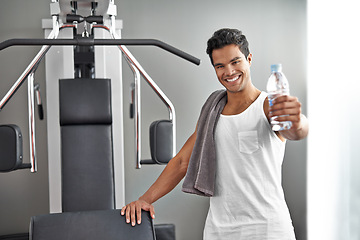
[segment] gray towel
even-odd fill
[[[197,135],[194,147],[190,159],[185,179],[182,188],[183,192],[196,194],[202,196],[213,196],[214,192],[215,177],[216,163],[215,159],[216,157],[214,136],[216,124],[221,113],[227,101],[227,95],[225,90],[220,90],[213,92],[207,100],[202,108],[198,122],[197,129]]]

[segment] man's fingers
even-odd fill
[[[287,115],[300,116],[301,112],[301,110],[297,108],[286,108],[288,109],[283,109],[272,111],[269,113],[270,117],[281,116]]]
[[[135,208],[136,210],[136,205],[133,203],[129,204],[131,205],[130,211],[131,223],[132,226],[135,226],[136,217],[135,215],[136,211]]]
[[[126,222],[129,223],[130,223],[130,208],[129,210],[130,206],[128,204],[125,208],[127,209],[125,209],[126,213]]]
[[[141,224],[141,210],[142,212],[141,204],[138,203],[136,207],[137,222],[139,224]]]
[[[121,215],[124,215],[125,213],[126,206],[124,206],[121,210]]]
[[[293,96],[285,95],[281,95],[283,96],[279,96],[272,100],[272,103],[275,104],[283,102],[292,102],[296,101],[294,102],[298,101],[298,98]]]
[[[301,103],[299,102],[279,102],[277,103],[276,103],[268,109],[271,111],[271,112],[283,109],[287,109],[292,108],[301,109]]]
[[[301,117],[297,115],[286,115],[282,116],[277,116],[273,119],[280,122],[286,121],[290,121],[294,123],[296,123],[300,122]]]
[[[155,213],[154,208],[151,204],[150,209],[150,214],[153,220],[155,217]]]

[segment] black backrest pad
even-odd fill
[[[86,124],[112,124],[111,103],[111,84],[110,79],[64,79],[59,82],[60,100],[60,122],[61,126],[67,125]]]
[[[30,231],[30,240],[80,240],[84,239],[89,240],[155,240],[154,227],[149,212],[142,212],[142,223],[133,227],[125,222],[125,216],[121,216],[120,210],[107,210],[103,211],[94,211],[76,212],[44,215],[31,218]]]
[[[113,171],[112,136],[111,93],[110,79],[64,79],[59,82],[60,96],[60,114],[61,136],[62,172],[62,202],[63,212],[113,209],[115,204],[114,195],[114,182]]]

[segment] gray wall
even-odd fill
[[[196,66],[155,47],[128,47],[133,54],[175,105],[177,116],[177,149],[179,150],[194,130],[201,106],[211,92],[221,87],[205,53],[206,41],[215,30],[224,27],[240,28],[247,35],[253,55],[252,76],[253,83],[261,90],[265,89],[270,64],[281,62],[291,85],[291,94],[298,96],[306,114],[306,0],[243,1],[235,0],[216,1],[212,0],[205,1],[137,0],[117,0],[118,19],[124,19],[123,38],[156,38],[201,58],[203,64]],[[37,142],[39,158],[39,172],[31,175],[26,169],[11,173],[0,174],[0,235],[27,231],[30,216],[48,212],[48,186],[47,179],[46,126],[45,121],[37,121]],[[172,223],[176,225],[177,239],[201,239],[203,227],[208,207],[208,199],[181,193],[180,184],[175,190],[155,203],[156,211],[156,223]],[[283,184],[295,227],[298,239],[306,239],[306,140],[298,142],[288,142],[284,165]],[[1,23],[8,23],[0,26],[0,40],[18,37],[43,37],[40,19],[49,17],[49,0],[35,0],[29,1],[7,0],[2,2],[0,17]],[[126,202],[137,199],[155,180],[165,166],[145,166],[140,170],[135,170],[134,149],[133,122],[127,114],[129,99],[128,87],[132,81],[132,73],[124,62],[124,108],[126,191]],[[14,47],[0,52],[0,93],[2,97],[31,60],[38,48]],[[145,82],[142,86],[143,134],[143,158],[150,156],[148,145],[148,127],[152,121],[167,118],[167,111]],[[0,114],[0,123],[15,123],[21,127],[24,135],[27,135],[26,84]],[[36,81],[41,83],[44,90],[44,71],[42,65],[36,75]],[[24,140],[25,161],[26,161],[28,141]]]
[[[9,173],[0,173],[0,235],[14,233],[27,232],[28,230],[30,216],[38,214],[44,214],[48,212],[48,192],[46,127],[46,122],[37,120],[36,125],[36,131],[38,151],[38,173],[33,174],[28,170],[21,170]],[[3,23],[0,27],[0,42],[10,38],[43,38],[43,32],[41,26],[41,19],[49,17],[49,5],[47,0],[35,1],[8,0],[1,1],[0,14],[0,22]],[[40,49],[40,47],[15,47],[10,49],[6,49],[0,52],[0,94],[1,98],[5,95],[8,90],[21,74],[36,54]],[[12,123],[17,125],[21,128],[24,138],[24,162],[29,162],[28,118],[27,107],[27,81],[23,85],[0,113],[0,124]],[[44,90],[44,68],[42,64],[35,75],[35,82],[39,82]]]

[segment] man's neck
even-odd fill
[[[231,92],[227,91],[227,97],[228,99],[222,114],[227,115],[233,115],[238,114],[242,112],[248,108],[257,98],[260,95],[261,91],[254,86],[252,85],[248,87],[248,88],[238,92]]]

